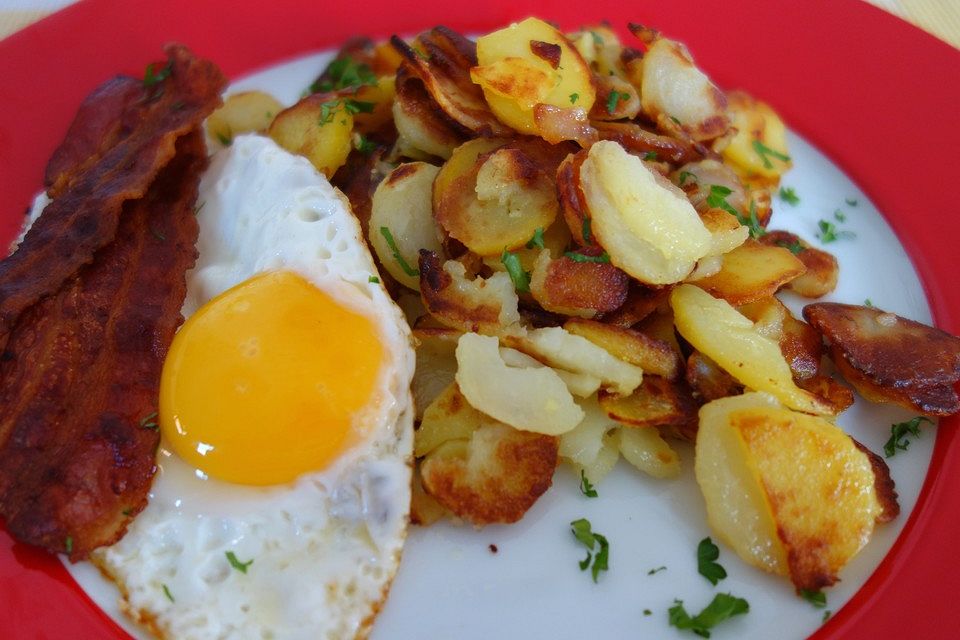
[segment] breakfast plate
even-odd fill
[[[570,27],[598,20],[646,22],[687,43],[699,62],[724,87],[740,86],[771,102],[802,137],[790,139],[797,168],[784,179],[802,196],[796,210],[778,201],[773,226],[814,236],[817,220],[843,208],[857,238],[834,248],[841,260],[841,286],[831,299],[860,303],[866,298],[899,313],[959,332],[960,295],[952,284],[950,245],[960,237],[948,193],[948,155],[959,143],[957,131],[932,131],[923,138],[947,137],[934,147],[920,143],[916,123],[932,122],[960,97],[957,52],[863,4],[843,2],[796,8],[725,2],[638,6],[629,17],[611,2],[592,3],[587,11],[552,3],[468,11],[427,2],[402,11],[366,5],[363,16],[294,2],[263,10],[216,3],[167,2],[141,6],[93,1],[76,6],[0,44],[0,81],[8,98],[7,119],[0,127],[0,168],[3,172],[0,237],[12,238],[24,206],[38,188],[42,167],[84,94],[118,70],[138,76],[167,40],[180,40],[218,63],[240,86],[268,89],[289,104],[322,65],[322,52],[358,32],[376,37],[412,33],[441,22],[465,32],[482,32],[533,12]],[[479,637],[497,633],[504,636],[663,635],[677,633],[666,626],[666,610],[678,597],[699,608],[711,593],[695,572],[695,542],[708,533],[695,485],[639,479],[622,467],[601,486],[601,500],[585,503],[569,470],[559,469],[554,488],[518,525],[473,530],[442,525],[412,532],[394,590],[376,626],[375,637]],[[732,575],[720,588],[748,598],[752,612],[722,630],[732,637],[770,637],[772,628],[795,637],[868,637],[903,634],[946,638],[950,596],[960,584],[950,532],[960,523],[960,509],[950,498],[950,484],[960,481],[954,418],[942,420],[935,440],[927,430],[904,457],[890,460],[905,511],[896,523],[879,529],[875,539],[842,575],[844,582],[828,593],[831,618],[791,595],[789,586],[745,567],[725,548],[720,558]],[[8,603],[0,617],[0,627],[20,637],[125,637],[56,561],[2,536],[0,579]],[[595,586],[575,567],[581,556],[566,530],[569,521],[586,516],[612,540],[611,571]],[[890,423],[909,416],[859,406],[842,422],[875,451],[881,447]],[[94,577],[73,571],[95,600],[108,607],[110,598],[93,588]],[[683,448],[680,455],[689,464],[693,451]],[[896,236],[879,220],[881,211]]]

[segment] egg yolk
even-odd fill
[[[160,426],[165,440],[180,457],[211,477],[242,484],[264,485],[288,482],[304,472],[323,469],[363,436],[363,415],[377,406],[376,386],[384,353],[374,322],[343,305],[295,273],[280,271],[258,275],[219,295],[196,312],[176,334],[164,365],[160,389]]]

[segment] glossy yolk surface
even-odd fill
[[[261,274],[234,287],[204,305],[179,329],[165,362],[160,389],[160,424],[164,438],[180,457],[210,476],[236,483],[262,485],[285,483],[308,471],[323,469],[362,435],[362,416],[377,405],[376,385],[384,353],[374,322],[341,304],[295,273],[281,271]]]

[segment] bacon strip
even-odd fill
[[[0,348],[20,315],[38,300],[57,291],[65,281],[93,259],[94,253],[114,240],[124,202],[142,197],[160,169],[173,157],[177,139],[199,127],[203,120],[219,103],[226,80],[212,62],[197,59],[182,45],[170,45],[167,50],[171,66],[169,78],[150,87],[140,86],[141,97],[135,108],[128,108],[130,84],[124,84],[120,102],[124,115],[116,129],[102,120],[91,129],[110,134],[77,143],[77,148],[61,147],[47,176],[53,182],[49,191],[57,196],[27,234],[19,249],[0,263]],[[75,162],[83,155],[82,151],[93,151],[94,162]],[[85,109],[79,115],[93,119],[97,110]],[[61,167],[56,159],[61,153],[67,158]],[[71,130],[75,134],[83,126],[76,124]]]
[[[68,280],[60,290],[27,310],[16,323],[0,363],[0,506],[9,531],[21,541],[68,553],[72,561],[85,558],[93,548],[119,540],[133,516],[146,505],[146,497],[155,469],[155,453],[159,440],[156,417],[159,379],[166,351],[182,318],[179,312],[186,290],[184,273],[195,263],[198,228],[193,209],[206,154],[200,131],[179,138],[174,159],[162,170],[142,199],[127,201],[114,241],[96,253],[94,261]]]

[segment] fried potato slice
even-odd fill
[[[806,272],[787,283],[785,288],[805,297],[812,298],[817,298],[832,292],[836,287],[839,274],[839,268],[837,260],[832,254],[814,247],[807,243],[798,236],[789,232],[776,230],[768,232],[759,239],[760,243],[787,248],[806,266]]]
[[[270,94],[260,91],[247,91],[233,94],[225,98],[223,105],[208,116],[205,124],[208,136],[222,145],[229,145],[234,136],[244,133],[265,131],[269,127],[275,116],[284,109],[283,105]]]
[[[395,93],[392,109],[393,120],[399,136],[398,144],[418,150],[426,154],[443,158],[449,158],[455,148],[461,144],[466,136],[454,126],[442,112],[430,96],[423,83],[406,63],[398,69],[395,80]]]
[[[960,339],[938,329],[871,307],[831,303],[815,303],[804,307],[803,315],[828,341],[831,356],[839,371],[865,398],[874,402],[892,402],[927,415],[944,416],[960,411],[960,401],[954,386],[960,378]]]
[[[701,213],[701,219],[711,235],[711,245],[706,256],[718,258],[730,252],[744,244],[747,240],[749,235],[749,229],[745,226],[733,215],[728,212],[718,208],[708,208]],[[720,259],[718,273],[723,267],[724,261]]]
[[[438,167],[422,162],[400,164],[379,184],[373,196],[368,233],[368,239],[380,262],[395,280],[413,290],[420,290],[420,278],[416,268],[421,248],[442,255],[443,249],[434,223],[432,204],[433,182],[439,171]]]
[[[767,394],[753,393],[715,401],[701,408],[695,462],[696,477],[705,498],[711,529],[747,562],[768,571],[789,576],[797,590],[817,591],[836,582],[838,572],[867,543],[876,523],[890,518],[886,505],[896,500],[888,470],[882,460],[866,455],[850,437],[827,420],[786,410]]]
[[[630,395],[622,396],[602,390],[598,393],[599,404],[609,417],[620,423],[636,427],[678,426],[688,424],[696,419],[697,406],[688,390],[678,382],[672,382],[660,376],[644,376],[644,382]]]
[[[603,323],[628,328],[640,323],[653,314],[659,307],[666,307],[671,287],[653,288],[641,285],[635,281],[630,283],[626,300],[617,310],[604,316]],[[672,332],[672,321],[669,328]]]
[[[784,285],[804,273],[806,268],[802,262],[787,249],[763,244],[748,238],[743,244],[723,256],[723,264],[721,270],[714,275],[697,281],[697,285],[716,297],[722,298],[734,305],[743,305],[771,295]]]
[[[710,234],[682,192],[663,177],[647,168],[640,159],[628,154],[617,143],[602,141],[592,146],[580,169],[580,183],[588,206],[592,232],[609,254],[611,263],[643,283],[657,285],[674,283],[689,275],[698,260],[706,255],[710,247]]]
[[[415,432],[414,449],[414,456],[418,458],[423,457],[450,440],[469,440],[475,430],[480,426],[483,414],[471,406],[460,391],[457,385],[454,381],[442,391],[424,411],[420,424]]]
[[[593,76],[596,89],[596,99],[590,112],[590,119],[596,121],[612,121],[635,118],[640,111],[641,103],[637,89],[625,79],[615,74],[605,74],[597,72]]]
[[[551,368],[566,385],[571,394],[578,397],[586,398],[596,393],[602,383],[598,377],[587,374],[572,372],[556,368]],[[508,366],[518,368],[543,368],[548,366],[526,353],[507,347],[500,347],[500,356]]]
[[[268,128],[267,135],[285,149],[309,159],[316,169],[330,178],[345,162],[352,148],[351,135],[353,124],[353,116],[348,106],[350,99],[337,93],[309,95],[290,107],[279,112]]]
[[[551,368],[520,368],[508,366],[501,356],[496,338],[467,333],[460,338],[456,351],[458,367],[456,380],[462,393],[473,407],[494,418],[518,429],[551,435],[558,435],[574,428],[583,418],[583,412],[577,405],[562,379]]]
[[[426,492],[423,486],[419,462],[415,464],[412,476],[411,488],[410,520],[413,525],[430,526],[451,513],[432,496]]]
[[[597,395],[591,395],[578,403],[584,412],[584,418],[574,429],[563,434],[559,438],[559,454],[562,458],[582,467],[592,465],[604,446],[603,438],[611,431],[617,429],[620,425],[603,411],[598,403]],[[595,480],[591,475],[590,479]]]
[[[424,411],[444,389],[453,383],[457,367],[455,356],[455,351],[461,332],[454,329],[430,327],[415,327],[412,332],[416,347],[416,366],[411,386],[414,399],[415,417],[418,421],[422,419]]]
[[[593,125],[600,139],[618,143],[627,151],[642,158],[650,154],[656,154],[656,160],[678,164],[701,159],[709,153],[708,149],[701,144],[686,138],[678,138],[655,133],[646,129],[635,123],[629,122],[594,122]]]
[[[679,456],[663,438],[658,430],[653,428],[635,428],[623,427],[618,431],[619,441],[619,451],[628,462],[636,468],[653,477],[661,479],[677,477],[681,469]]]
[[[525,334],[504,336],[505,344],[533,356],[551,366],[573,372],[586,374],[600,378],[604,386],[622,394],[630,394],[642,382],[642,371],[639,367],[620,360],[601,347],[578,335],[574,335],[559,327],[549,327],[529,330]]]
[[[786,141],[786,128],[779,116],[769,105],[755,99],[743,91],[733,91],[726,94],[733,127],[738,131],[722,151],[722,157],[747,177],[755,176],[775,180],[792,166]]]
[[[596,246],[596,241],[591,232],[591,224],[585,197],[581,188],[580,175],[580,169],[583,162],[587,157],[587,151],[581,151],[565,158],[558,167],[556,177],[557,195],[563,217],[575,242],[581,246]]]
[[[579,477],[580,471],[592,484],[599,485],[606,476],[612,471],[620,457],[619,449],[620,435],[620,428],[608,432],[602,437],[600,450],[591,462],[583,464],[573,464]]]
[[[768,392],[790,408],[808,413],[834,415],[837,409],[813,394],[800,388],[794,383],[789,365],[782,354],[778,343],[760,333],[751,321],[722,299],[718,299],[694,285],[683,284],[674,289],[670,298],[678,331],[694,348],[702,352],[744,385],[754,390]]]
[[[477,526],[518,521],[550,486],[557,463],[558,438],[519,430],[486,418],[468,441],[456,440],[443,444],[428,455],[420,465],[423,487],[439,503],[455,515]]]
[[[644,372],[672,380],[678,376],[680,371],[680,358],[678,353],[667,343],[634,330],[585,319],[572,318],[564,323],[563,328],[570,333],[584,337],[624,361],[640,367]]]
[[[421,250],[419,263],[421,295],[425,306],[434,318],[447,326],[464,331],[476,331],[494,335],[505,332],[517,327],[520,319],[517,292],[507,273],[496,273],[486,280],[480,277],[468,279],[465,265],[455,260],[446,261],[441,268],[439,256],[434,252]]]
[[[686,193],[691,203],[701,214],[712,206],[707,201],[711,193],[711,187],[715,186],[729,189],[730,193],[724,196],[725,201],[738,211],[743,213],[748,212],[749,208],[746,190],[739,177],[734,170],[719,160],[712,157],[685,163],[669,175],[671,180]]]
[[[615,310],[621,306],[627,297],[629,278],[625,273],[609,263],[579,262],[565,256],[552,260],[550,251],[541,251],[533,267],[530,282],[530,291],[534,298],[545,310],[560,314],[590,318],[602,313]]]
[[[695,393],[706,402],[743,393],[744,385],[724,370],[712,360],[698,351],[693,351],[688,358],[685,371],[685,379]]]
[[[438,211],[446,198],[455,197],[454,183],[460,178],[468,174],[475,165],[479,156],[490,152],[506,144],[509,140],[497,138],[475,138],[463,143],[455,148],[441,168],[435,180],[433,195],[433,208]]]
[[[808,324],[794,317],[786,307],[776,297],[770,296],[738,308],[739,312],[754,322],[756,328],[760,333],[777,342],[783,355],[789,364],[794,380],[800,381],[811,378],[819,372],[821,359],[823,351],[821,338],[818,331]]]

